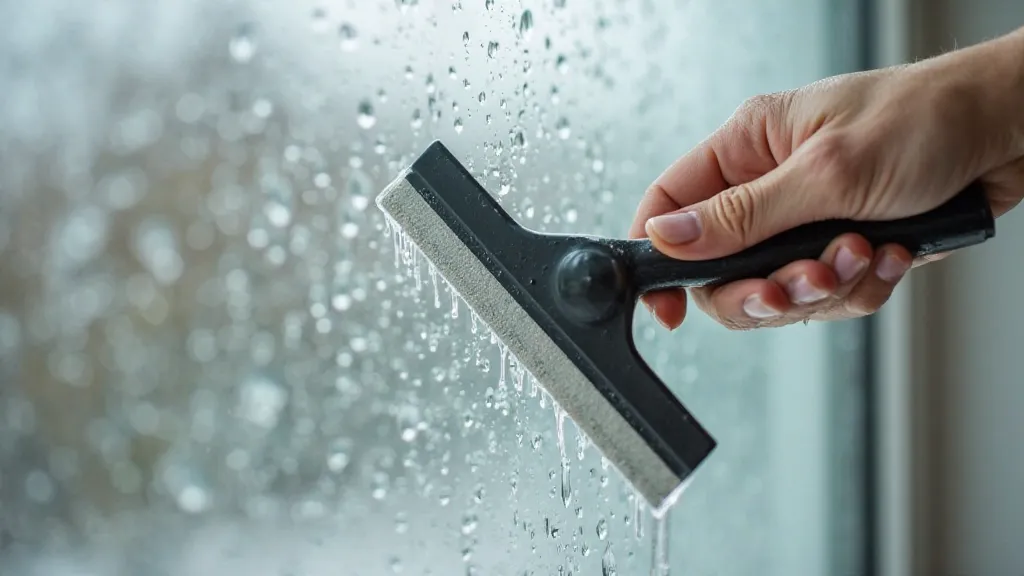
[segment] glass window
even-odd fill
[[[539,230],[622,236],[643,189],[665,166],[721,123],[748,96],[797,86],[837,71],[837,55],[853,49],[824,0],[759,1],[465,0],[150,2],[112,0],[96,5],[39,0],[0,6],[9,30],[0,40],[0,379],[0,572],[26,575],[243,574],[286,576],[409,574],[662,574],[822,574],[860,571],[861,441],[858,326],[812,326],[730,334],[694,310],[683,328],[669,335],[642,313],[634,330],[643,355],[720,443],[665,522],[652,519],[628,486],[562,415],[424,261],[410,274],[396,252],[372,197],[434,139],[441,139],[524,225]]]

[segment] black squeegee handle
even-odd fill
[[[995,235],[994,218],[981,183],[974,183],[943,205],[927,213],[898,220],[881,221],[828,220],[803,225],[789,230],[734,255],[712,260],[694,261],[681,261],[657,252],[648,239],[627,241],[624,249],[631,264],[631,281],[639,294],[657,290],[712,285],[750,278],[764,278],[787,264],[803,259],[818,259],[831,241],[841,234],[854,233],[862,235],[875,247],[892,243],[903,246],[915,257],[950,251],[984,242]]]

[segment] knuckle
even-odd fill
[[[782,98],[782,94],[778,93],[769,93],[752,96],[743,101],[738,110],[739,115],[754,116],[764,116],[779,104]]]
[[[717,202],[713,203],[713,216],[720,224],[724,232],[733,237],[744,245],[753,233],[754,226],[757,219],[755,212],[757,204],[754,197],[754,192],[750,185],[744,184],[725,191],[716,196]]]

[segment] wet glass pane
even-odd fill
[[[697,312],[671,336],[641,313],[635,332],[642,353],[720,443],[666,522],[655,522],[623,481],[424,261],[404,262],[371,199],[433,139],[442,139],[516,218],[535,230],[623,235],[642,190],[666,165],[723,121],[746,96],[796,86],[831,73],[835,44],[825,0],[580,1],[416,0],[306,2],[110,0],[97,4],[41,0],[0,5],[6,27],[0,46],[0,573],[33,575],[120,575],[644,574],[790,574],[844,573],[858,569],[860,424],[856,328],[813,326],[750,334],[727,333]]]

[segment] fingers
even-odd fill
[[[685,317],[687,300],[685,290],[656,292],[644,296],[644,303],[661,325],[670,330],[678,328],[682,323]]]
[[[754,98],[741,105],[729,120],[707,139],[669,166],[651,185],[641,200],[629,232],[629,238],[641,238],[649,236],[645,226],[652,217],[677,211],[682,207],[698,203],[714,196],[733,185],[750,181],[770,171],[778,165],[778,160],[773,150],[772,139],[786,138],[787,130],[776,130],[777,136],[773,136],[769,127],[776,126],[789,99],[788,95],[771,95]],[[684,291],[645,295],[643,301],[661,323],[671,330],[679,326],[686,314],[686,295]],[[784,142],[776,142],[775,149],[788,150]]]
[[[891,244],[882,247],[877,251],[870,268],[871,273],[865,275],[843,301],[842,310],[836,310],[834,315],[836,319],[861,317],[875,313],[888,301],[895,287],[912,266],[912,255],[900,245]]]
[[[743,330],[761,327],[781,326],[811,319],[822,320],[835,320],[858,317],[874,313],[887,301],[896,285],[911,267],[912,259],[909,251],[897,245],[887,245],[874,252],[863,236],[848,234],[835,239],[817,260],[805,260],[791,263],[765,279],[744,280],[717,287],[691,291],[695,303],[710,316],[730,329]]]

